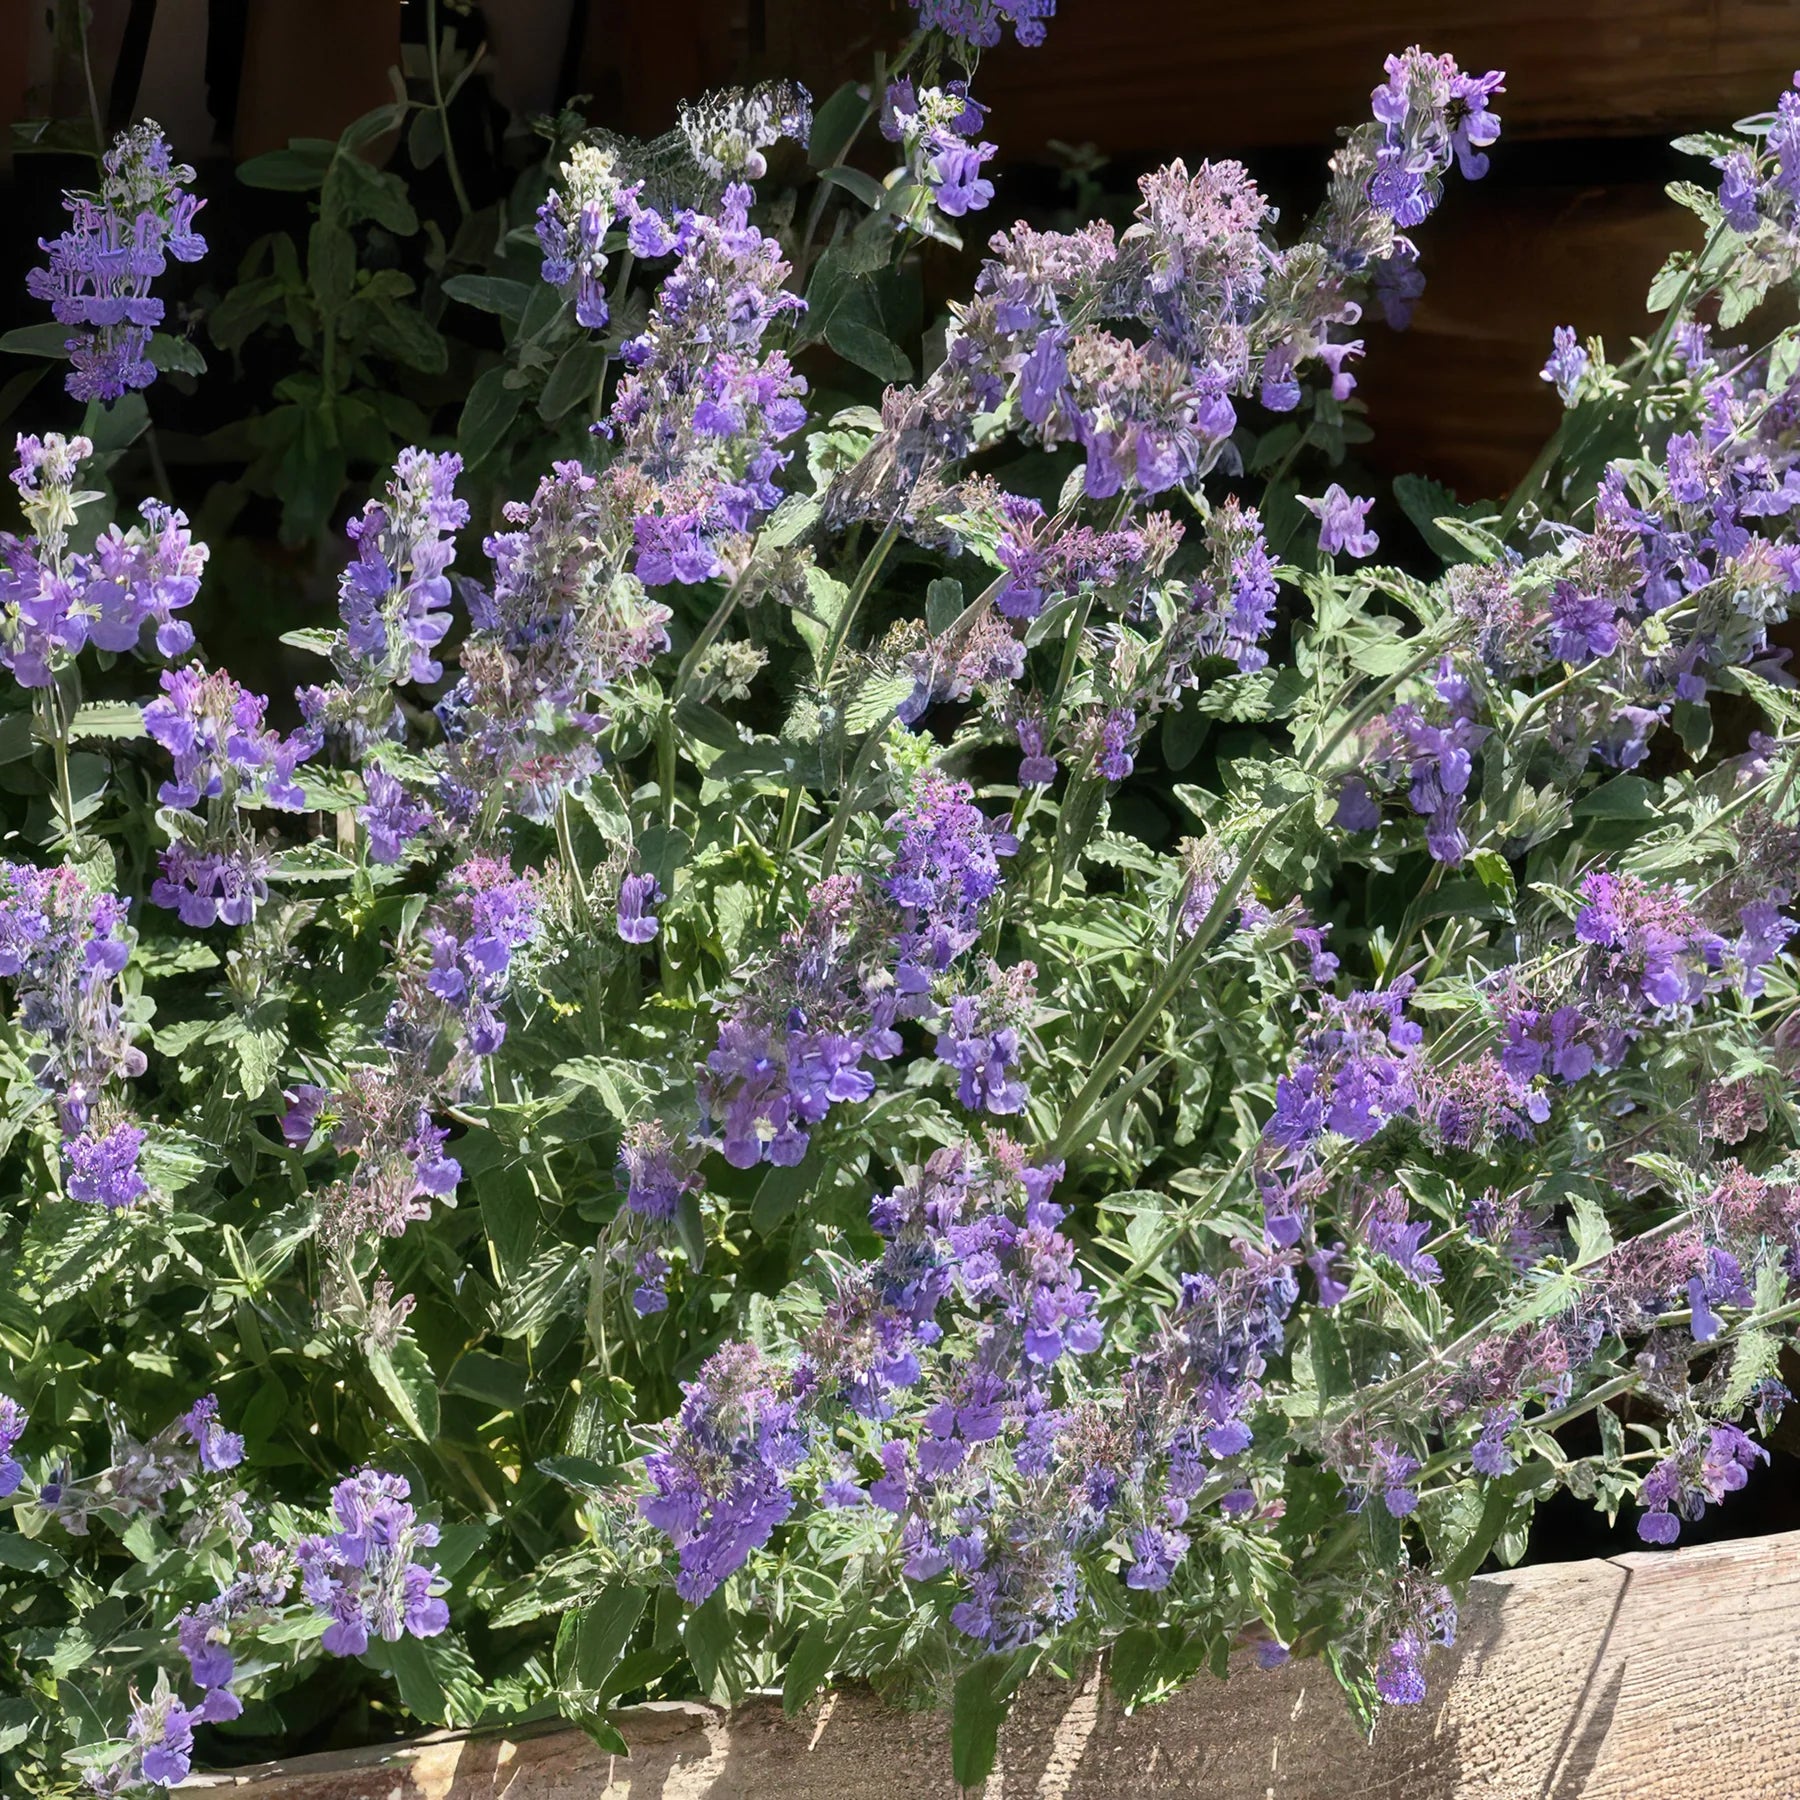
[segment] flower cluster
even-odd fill
[[[109,524],[86,553],[71,550],[68,539],[80,508],[95,496],[75,489],[82,462],[93,454],[90,440],[53,435],[18,437],[13,476],[29,530],[24,538],[0,532],[0,662],[24,688],[44,689],[89,645],[115,654],[137,649],[146,624],[153,624],[156,651],[169,658],[185,653],[194,643],[190,625],[176,615],[195,599],[208,551],[191,540],[186,515],[153,499],[142,502],[138,525]]]
[[[966,82],[954,81],[943,86],[920,89],[910,78],[902,77],[887,88],[882,107],[881,134],[902,147],[908,177],[927,194],[937,211],[954,219],[985,208],[994,196],[993,184],[981,175],[982,167],[998,152],[995,144],[975,140],[987,110],[969,96]]]
[[[680,212],[670,220],[645,207],[634,216],[631,240],[637,255],[676,257],[676,266],[661,282],[647,325],[619,352],[625,370],[604,429],[618,441],[630,471],[621,488],[634,514],[635,574],[647,586],[704,581],[722,572],[724,550],[781,499],[774,480],[788,458],[777,446],[803,425],[805,384],[781,349],[762,352],[762,340],[774,322],[805,304],[782,284],[790,271],[777,243],[749,221],[752,191],[740,182],[726,186],[715,213]]]
[[[224,671],[207,672],[198,664],[161,675],[162,696],[143,708],[145,732],[171,755],[175,778],[160,784],[159,801],[177,815],[182,832],[161,855],[162,875],[150,891],[153,903],[177,911],[184,924],[200,928],[216,922],[247,925],[268,895],[266,854],[240,813],[247,807],[302,811],[306,799],[295,777],[296,766],[314,753],[318,740],[308,731],[285,738],[264,726],[267,699],[244,690]]]
[[[98,192],[67,192],[62,203],[72,222],[57,240],[40,244],[48,255],[47,268],[30,270],[26,283],[32,296],[49,303],[57,321],[74,329],[66,344],[73,368],[64,385],[75,399],[111,404],[130,391],[150,386],[158,372],[150,356],[152,331],[164,320],[164,302],[151,291],[152,283],[165,272],[169,258],[192,263],[205,255],[206,242],[192,227],[202,203],[185,186],[194,180],[194,169],[174,162],[158,125],[146,120],[119,136],[102,158],[102,181]]]
[[[454,493],[462,462],[459,456],[409,448],[401,453],[381,499],[369,501],[345,529],[356,553],[338,580],[341,627],[328,647],[337,679],[327,687],[303,687],[298,696],[304,718],[321,740],[356,757],[372,742],[400,735],[401,721],[392,690],[397,683],[434,683],[443,672],[435,654],[451,625],[449,568],[455,553],[455,534],[468,522],[468,505]]]
[[[132,952],[124,905],[115,894],[93,892],[73,868],[46,869],[0,862],[0,975],[12,984],[18,1026],[32,1042],[31,1071],[38,1086],[53,1098],[74,1195],[115,1207],[129,1206],[148,1190],[136,1164],[145,1136],[143,1130],[110,1116],[109,1083],[142,1075],[147,1064],[126,1017],[121,977]]]
[[[1056,0],[912,0],[921,29],[935,29],[969,48],[991,48],[1000,42],[1004,24],[1011,24],[1019,44],[1034,47],[1044,42],[1047,20],[1055,15]]]
[[[450,1621],[436,1565],[415,1560],[416,1553],[438,1545],[438,1527],[417,1517],[406,1478],[366,1468],[338,1483],[332,1491],[333,1529],[301,1538],[292,1550],[305,1600],[328,1622],[321,1641],[328,1654],[346,1657],[361,1655],[374,1637],[392,1643],[406,1635],[424,1639],[441,1633]]]
[[[600,736],[608,721],[596,704],[667,648],[668,609],[647,597],[641,582],[620,566],[631,537],[609,493],[575,462],[558,462],[527,504],[509,503],[504,516],[511,529],[490,536],[484,545],[494,573],[488,589],[465,585],[471,630],[460,651],[461,677],[437,705],[446,740],[438,756],[438,803],[447,820],[485,835],[505,812],[540,821],[551,817],[564,794],[578,794],[602,764]]]

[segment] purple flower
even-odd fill
[[[1483,1416],[1480,1432],[1470,1451],[1471,1464],[1477,1472],[1488,1477],[1497,1478],[1510,1474],[1517,1465],[1507,1442],[1509,1433],[1518,1426],[1519,1414],[1516,1407],[1491,1407]]]
[[[205,254],[206,243],[192,228],[202,203],[184,187],[194,179],[194,169],[173,162],[159,127],[147,120],[118,135],[103,158],[99,192],[66,192],[62,202],[72,222],[58,239],[39,244],[48,254],[48,267],[29,271],[26,286],[33,297],[50,303],[56,321],[74,328],[65,345],[73,365],[64,385],[74,399],[111,405],[129,391],[150,386],[158,372],[149,357],[150,335],[164,318],[164,302],[151,293],[151,283],[165,272],[168,258],[191,263]]]
[[[1103,720],[1095,755],[1095,772],[1101,780],[1112,782],[1123,781],[1131,774],[1135,765],[1131,751],[1137,728],[1137,715],[1129,707],[1115,707],[1108,712]]]
[[[560,168],[558,185],[553,186],[537,212],[536,233],[542,253],[542,279],[573,297],[577,323],[590,330],[604,329],[610,317],[603,279],[608,260],[604,250],[605,237],[622,211],[635,208],[635,191],[621,184],[614,152],[607,148],[578,142]],[[655,255],[667,253],[656,245],[633,243],[634,253]]]
[[[1554,384],[1566,408],[1573,405],[1590,360],[1587,350],[1580,345],[1572,327],[1560,326],[1554,329],[1552,353],[1540,373],[1540,379]]]
[[[1159,1591],[1167,1587],[1176,1566],[1186,1554],[1191,1540],[1186,1534],[1166,1527],[1146,1526],[1133,1534],[1131,1541],[1134,1559],[1126,1573],[1127,1586],[1138,1590]]]
[[[201,1715],[177,1702],[168,1687],[166,1674],[161,1674],[153,1697],[135,1702],[128,1732],[129,1753],[137,1780],[169,1789],[185,1781],[190,1772],[193,1747],[193,1727]]]
[[[920,30],[935,29],[971,48],[992,48],[1000,42],[1003,24],[1010,23],[1021,46],[1039,46],[1045,38],[1045,22],[1055,14],[1057,0],[911,0],[917,13]]]
[[[676,1591],[691,1604],[700,1604],[762,1544],[793,1509],[794,1497],[784,1478],[807,1454],[808,1437],[787,1377],[748,1344],[728,1344],[707,1360],[695,1380],[683,1384],[684,1400],[677,1418],[665,1428],[665,1445],[644,1458],[644,1472],[652,1490],[638,1501],[646,1520],[670,1537],[679,1555]]]
[[[179,1422],[196,1447],[201,1468],[210,1473],[227,1470],[241,1464],[244,1454],[244,1441],[241,1435],[226,1431],[218,1422],[218,1403],[215,1396],[209,1394],[198,1399]]]
[[[1299,503],[1320,520],[1319,548],[1322,554],[1333,555],[1342,552],[1359,559],[1372,555],[1380,543],[1377,535],[1365,528],[1366,515],[1375,503],[1372,498],[1352,499],[1338,483],[1331,483],[1322,499],[1301,498]]]
[[[403,783],[376,764],[364,768],[364,780],[368,798],[358,815],[368,833],[369,860],[379,865],[390,865],[400,860],[406,845],[426,833],[436,820],[431,807],[416,801]]]
[[[315,1612],[330,1620],[320,1642],[329,1655],[360,1656],[374,1636],[391,1643],[406,1635],[422,1638],[440,1634],[449,1624],[449,1609],[441,1597],[436,1566],[414,1561],[414,1554],[438,1544],[438,1527],[417,1519],[406,1478],[366,1468],[339,1482],[332,1493],[333,1529],[302,1538],[293,1548],[304,1596]]]
[[[1002,885],[998,858],[1012,855],[1017,845],[1011,834],[972,804],[970,786],[931,771],[921,777],[905,805],[888,820],[888,829],[901,835],[884,888],[901,912],[904,926],[899,942],[898,986],[903,999],[923,993],[933,973],[943,971],[976,941],[979,909]]]
[[[131,1208],[149,1189],[138,1169],[138,1158],[147,1135],[143,1129],[121,1121],[102,1135],[91,1131],[62,1144],[67,1166],[66,1186],[71,1198],[117,1210]]]
[[[55,1097],[58,1119],[67,1141],[84,1133],[107,1084],[118,1077],[134,1078],[145,1071],[145,1055],[131,1042],[120,979],[132,953],[124,903],[116,895],[94,892],[72,866],[49,870],[0,861],[0,976],[13,984],[16,1024],[31,1042],[33,1072],[41,1089]]]
[[[636,945],[648,944],[657,936],[660,925],[653,908],[665,898],[655,876],[647,873],[627,874],[621,882],[616,913],[616,929],[622,941]]]
[[[959,1072],[958,1099],[965,1108],[1003,1116],[1023,1110],[1029,1096],[1024,1084],[1008,1076],[1020,1057],[1020,1032],[1035,1005],[1035,966],[1027,961],[1003,972],[991,961],[987,967],[987,986],[982,992],[957,994],[942,1014],[935,1048],[938,1060]]]
[[[1582,593],[1572,581],[1558,580],[1552,588],[1550,599],[1550,654],[1568,664],[1582,664],[1594,658],[1610,655],[1619,643],[1614,603],[1604,595]]]
[[[207,672],[197,663],[185,669],[165,671],[161,677],[162,697],[143,707],[145,733],[171,754],[175,778],[160,785],[159,798],[165,806],[197,812],[204,801],[219,799],[229,806],[267,806],[296,812],[304,806],[304,796],[294,777],[296,766],[313,754],[317,741],[303,734],[285,738],[263,726],[267,698],[244,691],[225,671]]]
[[[16,1491],[23,1477],[23,1465],[11,1454],[28,1425],[29,1415],[16,1401],[6,1395],[0,1395],[0,1499],[6,1498]]]

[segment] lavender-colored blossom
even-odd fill
[[[63,1149],[67,1164],[66,1187],[71,1198],[115,1210],[129,1209],[148,1192],[148,1184],[137,1167],[146,1136],[144,1129],[122,1121],[103,1133],[92,1130],[64,1141]]]
[[[222,799],[227,805],[264,806],[293,811],[303,808],[305,798],[294,776],[297,765],[313,753],[317,741],[304,734],[285,738],[263,726],[268,700],[243,689],[224,671],[207,672],[197,663],[185,669],[165,671],[161,678],[163,694],[142,709],[146,733],[171,754],[175,778],[162,784],[158,794],[163,805],[196,812],[208,800]]]
[[[933,974],[945,970],[976,941],[979,910],[1001,887],[1000,857],[1012,855],[1018,846],[1011,834],[972,804],[972,788],[933,771],[922,776],[907,801],[887,822],[900,838],[884,888],[902,916],[896,977],[903,1004],[926,991]]]
[[[1320,521],[1319,549],[1323,555],[1346,553],[1355,558],[1365,558],[1373,554],[1380,544],[1377,535],[1365,527],[1366,515],[1375,503],[1372,498],[1354,499],[1337,483],[1332,483],[1320,499],[1301,498],[1300,503]]]
[[[1001,1116],[1022,1111],[1028,1099],[1026,1086],[1011,1074],[1020,1059],[1020,1029],[1028,1020],[1034,1001],[1035,966],[1027,961],[1003,972],[990,962],[983,991],[954,995],[940,1017],[936,1047],[937,1059],[958,1072],[958,1099],[965,1108]]]
[[[150,357],[151,332],[164,320],[164,302],[151,292],[151,284],[164,273],[169,258],[192,263],[205,254],[206,242],[192,227],[202,203],[185,186],[194,180],[194,169],[174,162],[158,125],[146,120],[119,134],[102,159],[102,180],[98,192],[67,191],[62,202],[72,222],[57,240],[39,242],[48,255],[48,267],[29,271],[26,284],[33,297],[50,303],[56,321],[74,329],[65,344],[73,367],[64,385],[74,399],[111,405],[129,391],[150,386],[158,372]]]
[[[912,0],[921,30],[935,29],[971,48],[992,48],[1000,42],[1003,26],[1010,23],[1021,46],[1039,46],[1045,39],[1046,21],[1055,15],[1057,0]]]
[[[18,1025],[31,1041],[30,1068],[39,1085],[54,1097],[65,1140],[83,1133],[108,1082],[142,1075],[146,1057],[131,1040],[120,979],[132,953],[124,903],[116,895],[94,892],[72,866],[48,870],[15,863],[0,863],[0,976],[12,984]]]
[[[1579,342],[1572,327],[1560,326],[1554,329],[1552,353],[1540,373],[1540,378],[1556,387],[1565,407],[1573,406],[1590,361],[1589,353]]]
[[[244,1454],[244,1441],[241,1435],[225,1430],[218,1421],[218,1400],[209,1394],[198,1399],[180,1421],[181,1427],[195,1444],[201,1468],[206,1472],[215,1473],[230,1469],[242,1462]]]
[[[12,1453],[25,1431],[29,1418],[28,1413],[11,1397],[0,1394],[0,1499],[5,1499],[17,1490],[23,1477],[23,1466]]]
[[[683,1384],[684,1400],[677,1416],[666,1429],[666,1444],[643,1459],[651,1490],[638,1503],[647,1521],[669,1535],[679,1555],[678,1594],[693,1605],[703,1602],[791,1513],[795,1500],[786,1478],[807,1453],[807,1434],[787,1377],[749,1344],[729,1344],[709,1358],[693,1381]]]
[[[578,324],[595,331],[606,327],[610,315],[604,280],[608,260],[604,247],[607,235],[620,214],[631,210],[636,190],[623,186],[613,150],[590,144],[576,144],[560,168],[558,181],[537,211],[536,232],[542,254],[542,279],[572,297]]]
[[[647,873],[627,874],[621,881],[616,912],[616,929],[621,941],[641,946],[654,940],[661,926],[654,908],[666,898],[655,876]]]
[[[377,765],[369,765],[363,772],[368,800],[357,814],[368,834],[369,860],[379,865],[391,865],[401,860],[407,845],[428,833],[436,816],[429,806],[415,799],[403,782]]]
[[[668,648],[669,609],[647,597],[640,582],[622,571],[622,517],[612,493],[574,461],[560,461],[539,484],[530,502],[509,504],[503,512],[510,529],[490,536],[483,545],[494,569],[490,591],[464,584],[472,628],[460,651],[462,677],[436,708],[447,741],[442,753],[439,800],[443,812],[454,825],[480,828],[506,810],[541,823],[553,817],[565,794],[580,794],[602,764],[600,738],[608,719],[595,703]]]
[[[416,1552],[434,1547],[440,1539],[437,1526],[417,1519],[406,1478],[366,1468],[339,1482],[332,1491],[332,1529],[302,1537],[293,1547],[304,1597],[329,1622],[319,1642],[328,1655],[359,1657],[376,1637],[392,1644],[407,1634],[421,1639],[442,1633],[450,1621],[436,1566],[415,1560]]]

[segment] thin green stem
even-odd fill
[[[427,55],[435,107],[439,119],[447,170],[461,215],[465,220],[470,217],[472,209],[456,157],[446,102],[441,80],[440,49],[441,42],[438,27],[438,0],[427,0]]]

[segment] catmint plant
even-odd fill
[[[920,0],[915,37],[878,76],[821,104],[783,85],[703,96],[648,145],[559,122],[499,232],[443,231],[442,299],[496,316],[455,443],[426,422],[352,517],[321,584],[338,608],[285,642],[326,665],[292,695],[248,690],[206,652],[213,564],[170,498],[123,509],[138,465],[83,438],[20,438],[22,532],[0,539],[9,859],[0,868],[0,1497],[18,1546],[0,1559],[11,1644],[0,1779],[141,1795],[379,1705],[397,1726],[500,1726],[560,1712],[617,1749],[616,1704],[871,1678],[950,1708],[956,1778],[985,1780],[1004,1694],[1098,1652],[1133,1705],[1216,1669],[1326,1654],[1362,1728],[1433,1693],[1470,1576],[1525,1554],[1535,1507],[1560,1488],[1658,1548],[1762,1478],[1800,1302],[1800,1163],[1787,1096],[1800,1058],[1800,724],[1777,638],[1800,589],[1800,351],[1755,308],[1794,275],[1793,94],[1740,137],[1691,140],[1716,179],[1676,190],[1706,229],[1657,279],[1658,327],[1626,355],[1560,327],[1544,370],[1563,420],[1512,495],[1450,506],[1360,468],[1359,357],[1420,293],[1417,234],[1488,168],[1501,80],[1415,47],[1391,58],[1295,229],[1234,161],[1150,171],[1117,224],[1014,223],[979,99],[978,50],[1042,39],[1050,5]],[[984,212],[996,224],[969,290],[927,336],[908,320],[927,244]],[[78,368],[142,372],[148,288],[82,288]],[[145,243],[189,245],[193,208],[140,129],[113,155]],[[319,169],[321,234],[390,206],[389,176]],[[895,147],[891,181],[860,174],[858,128]]]

